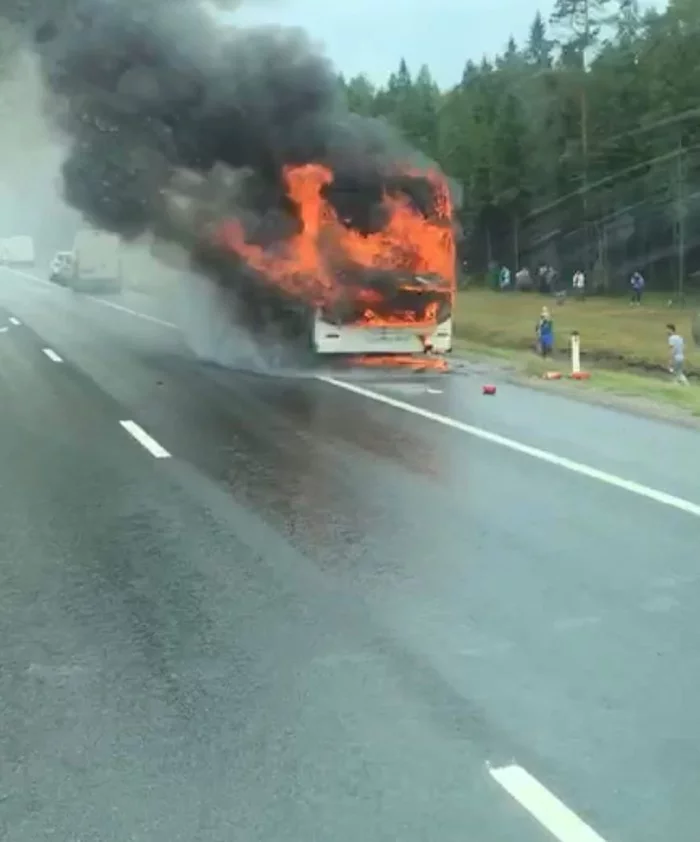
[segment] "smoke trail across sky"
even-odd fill
[[[208,171],[217,160],[234,167],[250,167],[271,185],[278,183],[282,165],[321,161],[335,170],[377,175],[400,156],[411,153],[384,124],[349,114],[341,98],[332,64],[316,52],[302,30],[274,28],[241,29],[222,25],[206,6],[183,0],[62,0],[47,18],[48,4],[37,4],[34,35],[52,104],[51,113],[72,141],[72,150],[63,168],[66,200],[80,209],[93,223],[131,237],[144,232],[153,222],[158,206],[157,193],[173,167]]]

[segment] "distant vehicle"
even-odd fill
[[[117,235],[95,230],[83,230],[76,234],[73,251],[60,251],[53,258],[50,265],[50,279],[54,282],[64,285],[78,292],[93,293],[106,293],[119,291],[121,287],[121,269],[120,240]]]
[[[9,237],[0,238],[0,264],[10,266],[32,266],[35,262],[35,251],[33,237],[21,235]]]
[[[50,266],[49,278],[51,282],[64,286],[70,285],[73,275],[75,267],[74,255],[72,251],[61,251],[56,254],[52,260]]]
[[[93,293],[106,293],[119,291],[121,287],[121,243],[118,235],[98,230],[81,230],[76,235],[73,248],[73,271],[70,283],[71,288],[78,292]]]

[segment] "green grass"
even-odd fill
[[[492,360],[494,364],[506,366],[521,377],[540,380],[547,370],[559,370],[565,377],[571,368],[567,342],[572,330],[579,330],[583,352],[590,350],[583,367],[592,373],[589,381],[552,383],[552,388],[566,392],[608,394],[674,408],[700,418],[700,387],[684,387],[672,382],[666,371],[667,352],[665,324],[672,320],[687,340],[689,368],[700,372],[700,357],[690,338],[690,311],[671,310],[658,300],[641,308],[633,308],[623,301],[595,299],[584,302],[568,302],[560,307],[553,306],[550,298],[527,294],[500,294],[482,290],[460,293],[456,321],[455,349],[472,357]],[[557,352],[553,360],[545,361],[534,354],[534,328],[541,306],[549,306],[555,322]]]
[[[634,398],[641,398],[658,403],[671,405],[700,419],[700,389],[692,387],[684,387],[676,383],[628,373],[600,370],[596,370],[594,379],[576,386],[583,386],[583,390],[597,390]]]
[[[499,293],[482,289],[474,289],[459,293],[455,321],[455,334],[460,339],[496,348],[525,350],[534,348],[535,326],[542,306],[548,306],[554,319],[555,345],[560,354],[567,354],[570,334],[575,330],[580,334],[583,359],[590,365],[604,365],[610,368],[657,370],[665,368],[667,362],[666,323],[673,322],[686,340],[688,370],[700,372],[700,353],[693,345],[691,337],[691,319],[694,311],[670,308],[664,299],[650,299],[641,307],[631,307],[626,299],[592,298],[582,302],[569,300],[562,306],[556,306],[551,297],[522,293]]]

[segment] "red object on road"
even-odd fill
[[[496,385],[487,384],[482,387],[482,393],[485,395],[496,395]]]

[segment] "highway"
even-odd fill
[[[13,842],[49,839],[89,842],[288,842],[420,842],[697,842],[700,831],[700,553],[700,449],[696,432],[502,383],[495,397],[483,397],[479,371],[424,380],[376,374],[272,378],[203,364],[194,359],[172,318],[143,296],[126,294],[120,301],[83,298],[16,272],[0,269],[0,840]]]

